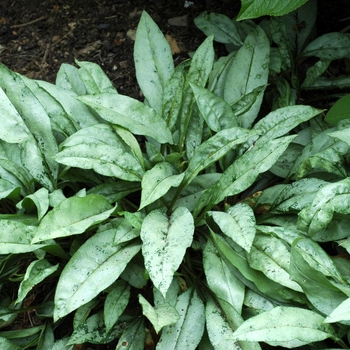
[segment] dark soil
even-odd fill
[[[137,26],[142,10],[146,10],[159,26],[164,34],[168,34],[177,41],[180,51],[176,54],[186,58],[188,53],[195,50],[205,38],[204,34],[193,25],[193,18],[205,10],[224,13],[231,17],[238,14],[240,1],[198,1],[186,8],[185,1],[105,0],[2,0],[0,6],[0,61],[11,69],[28,77],[54,82],[58,69],[62,63],[74,64],[74,58],[83,61],[91,61],[99,64],[113,82],[120,93],[134,97],[139,97],[139,90],[136,83],[133,59],[133,48],[134,42],[131,36]],[[171,25],[171,18],[186,16],[186,20],[183,26]]]

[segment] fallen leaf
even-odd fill
[[[99,40],[96,41],[92,43],[90,43],[85,47],[78,51],[78,55],[80,55],[82,56],[90,54],[92,52],[96,51],[101,46],[102,42]]]
[[[136,30],[134,29],[129,29],[126,34],[128,38],[129,37],[131,40],[135,41],[136,34]]]
[[[188,15],[183,15],[185,16],[174,17],[169,19],[168,22],[170,25],[175,26],[181,26],[186,27],[188,24]]]
[[[176,40],[176,39],[171,36],[167,34],[165,36],[169,44],[171,49],[172,55],[177,54],[179,54],[181,51]]]

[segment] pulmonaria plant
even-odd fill
[[[27,330],[0,332],[1,348],[70,349],[82,343],[105,344],[115,342],[117,349],[143,349],[153,343],[157,349],[261,349],[259,342],[288,347],[320,348],[328,346],[323,341],[329,338],[345,348],[350,311],[348,260],[331,258],[321,246],[321,242],[340,241],[346,252],[348,248],[349,200],[350,187],[346,157],[349,152],[349,126],[344,122],[330,130],[321,117],[322,110],[302,105],[277,105],[269,114],[261,111],[265,91],[271,79],[276,79],[277,50],[271,48],[268,32],[252,22],[238,27],[232,21],[226,37],[234,47],[229,55],[216,61],[213,46],[214,35],[209,35],[190,59],[175,67],[168,42],[149,15],[144,11],[137,30],[134,55],[137,79],[145,98],[144,102],[120,95],[97,64],[76,61],[79,68],[64,63],[57,75],[56,84],[30,80],[0,65],[0,103],[3,117],[0,132],[0,191],[3,212],[0,217],[1,291],[2,295],[0,328],[11,327],[19,313],[35,309],[38,325]],[[27,298],[35,298],[35,307],[28,306]],[[15,280],[20,282],[13,299]]]

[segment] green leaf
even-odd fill
[[[314,56],[325,59],[329,59],[333,60],[340,59],[346,57],[350,54],[350,34],[346,33],[336,32],[328,33],[318,37],[310,43],[307,46],[300,55],[303,57],[308,56]]]
[[[101,117],[109,122],[123,127],[127,129],[132,133],[139,135],[149,136],[160,143],[168,143],[173,144],[172,134],[168,128],[166,123],[162,117],[156,111],[145,104],[130,97],[117,94],[103,93],[102,94],[81,96],[78,99],[94,109]]]
[[[48,276],[57,271],[60,264],[52,265],[45,259],[40,260],[36,260],[30,263],[30,264],[27,268],[25,275],[19,287],[18,293],[18,297],[16,303],[23,301],[26,296],[32,288],[41,282]]]
[[[217,183],[210,187],[199,199],[194,214],[194,216],[198,215],[202,208],[207,207],[205,211],[210,210],[213,205],[218,203],[228,196],[232,196],[243,191],[253,184],[259,174],[268,170],[278,159],[282,155],[289,143],[293,140],[295,136],[288,136],[268,141],[264,143],[258,143],[255,145],[234,162],[223,174]]]
[[[333,310],[331,314],[328,315],[324,321],[326,323],[332,323],[345,321],[349,321],[350,319],[350,298],[348,298],[340,304],[337,308]]]
[[[179,296],[176,305],[176,310],[179,316],[179,317],[176,323],[170,326],[168,325],[163,329],[161,337],[157,345],[158,350],[186,349],[191,350],[195,350],[201,339],[204,331],[205,321],[204,310],[204,306],[203,302],[194,289],[190,288]]]
[[[254,135],[252,132],[238,127],[227,129],[220,131],[198,147],[189,163],[187,170],[186,168],[183,184],[188,184],[197,176],[199,172],[203,170],[221,158],[235,146],[246,141]]]
[[[175,308],[168,303],[163,304],[157,307],[153,307],[143,296],[139,294],[138,299],[139,297],[139,302],[142,306],[143,314],[149,319],[153,326],[157,334],[164,326],[170,325],[168,324],[173,324],[179,319],[179,315]]]
[[[20,143],[26,140],[31,139],[30,132],[18,112],[4,92],[4,91],[0,86],[0,103],[2,110],[3,115],[6,115],[2,123],[2,126],[0,130],[0,138],[5,141],[11,143]]]
[[[204,32],[208,36],[214,33],[214,40],[221,43],[228,44],[230,43],[240,47],[243,44],[237,28],[232,20],[223,14],[211,13],[204,12],[198,16],[194,20],[194,22],[198,28]]]
[[[40,189],[34,193],[25,197],[22,201],[17,204],[18,209],[26,208],[29,212],[34,206],[36,208],[38,215],[39,222],[46,213],[49,207],[49,194],[47,189],[46,188],[42,188]]]
[[[84,169],[93,169],[98,173],[107,176],[114,176],[127,181],[140,181],[144,172],[139,161],[132,153],[129,147],[113,130],[110,125],[102,124],[97,124],[80,130],[64,141],[61,145],[61,151],[57,154],[55,158],[58,162],[72,167],[76,167]]]
[[[113,287],[108,294],[105,301],[104,306],[104,321],[106,328],[106,332],[108,333],[116,323],[128,304],[130,296],[130,287],[127,283],[122,280],[117,280]]]
[[[325,117],[325,121],[329,123],[330,125],[335,126],[337,125],[339,121],[346,119],[350,119],[350,95],[346,95],[335,102],[335,104],[330,108]],[[339,134],[341,135],[350,133],[345,130],[341,130],[334,133],[328,134],[331,136]],[[346,142],[348,141],[348,137],[344,137],[343,136],[342,141]]]
[[[239,13],[237,19],[240,21],[245,19],[256,18],[267,15],[274,16],[281,16],[287,14],[292,11],[303,5],[308,0],[287,0],[282,2],[274,0],[242,0],[242,5]]]
[[[264,31],[258,25],[255,30],[251,31],[246,38],[243,45],[239,50],[227,75],[224,92],[224,98],[230,105],[237,102],[244,96],[248,94],[258,87],[267,85],[269,71],[270,49],[270,43]],[[256,99],[250,110],[239,116],[239,125],[245,128],[250,128],[258,114],[262,101],[263,96],[261,93]]]
[[[350,214],[350,178],[345,179],[334,183],[330,183],[324,186],[318,191],[310,204],[302,210],[300,212],[298,216],[298,229],[307,232],[308,235],[312,237],[316,233],[326,228],[331,221],[335,213],[344,214]]]
[[[141,186],[142,186],[141,199],[139,210],[148,205],[154,202],[161,197],[166,194],[171,187],[175,187],[179,186],[183,179],[185,174],[178,174],[174,166],[169,163],[165,162],[161,162],[156,164],[151,170],[147,171],[142,179]]]
[[[60,67],[56,77],[56,86],[69,91],[73,92],[79,96],[87,94],[85,85],[79,76],[79,69],[74,66],[69,64],[63,63]]]
[[[314,307],[322,313],[328,315],[335,309],[345,300],[347,299],[347,295],[343,293],[328,280],[325,275],[311,267],[308,262],[304,257],[305,253],[300,248],[292,246],[291,253],[291,259],[290,272],[292,279],[298,283],[302,288],[305,294]]]
[[[174,70],[174,65],[171,50],[167,41],[157,25],[148,14],[147,12],[143,11],[137,29],[134,50],[134,57],[137,81],[140,86],[142,91],[151,107],[158,113],[161,114],[162,110],[162,103],[163,91]]]
[[[303,88],[305,88],[312,87],[320,76],[327,70],[329,66],[332,61],[331,59],[321,59],[306,71],[306,77],[301,86]],[[334,126],[337,124],[335,124],[329,123]],[[328,123],[329,121],[326,120],[326,117],[325,119]]]
[[[76,63],[80,68],[78,72],[80,78],[83,82],[86,88],[87,94],[97,94],[106,92],[107,93],[117,93],[117,92],[112,83],[104,72],[98,64],[91,62],[87,62],[75,60]]]
[[[220,97],[211,92],[206,89],[191,83],[190,84],[193,91],[197,104],[202,116],[205,120],[208,125],[213,131],[218,132],[221,130],[226,129],[232,128],[238,126],[237,124],[236,117],[228,103]]]
[[[48,244],[31,244],[31,240],[37,231],[37,227],[28,225],[19,221],[11,220],[7,220],[1,217],[0,224],[0,254],[17,254],[34,251],[43,247]]]
[[[236,350],[242,350],[245,348],[242,348],[238,341],[232,340],[228,338],[233,336],[233,331],[230,327],[225,316],[217,305],[212,298],[208,298],[206,305],[205,313],[206,319],[206,325],[208,333],[209,338],[211,343],[216,350],[225,350],[229,349]]]
[[[273,281],[281,285],[289,288],[298,292],[303,292],[302,288],[297,283],[292,281],[289,273],[290,257],[290,253],[285,244],[279,239],[272,236],[267,236],[259,234],[255,238],[254,243],[248,256],[248,260],[250,267],[262,272]]]
[[[278,306],[273,309],[253,317],[245,321],[234,333],[233,339],[252,341],[262,341],[273,346],[280,346],[290,348],[296,347],[330,338],[337,340],[338,338],[333,328],[329,325],[323,323],[324,317],[312,311],[295,307]]]
[[[298,125],[309,120],[323,112],[319,109],[308,106],[299,105],[295,105],[277,109],[277,110],[271,112],[266,116],[260,120],[253,126],[252,130],[259,130],[262,134],[259,139],[259,142],[264,142],[271,139],[280,137],[286,134],[293,129]]]
[[[0,347],[5,350],[20,350],[21,348],[14,343],[7,339],[2,337],[0,337]]]
[[[133,256],[137,254],[140,249],[140,244],[134,241],[130,243],[114,245],[114,236],[107,231],[102,231],[89,238],[75,253],[64,268],[59,279],[55,295],[55,300],[54,319],[58,320],[74,310],[90,301],[105,289],[115,282]]]
[[[104,325],[103,312],[99,312],[89,317],[86,321],[85,321],[78,325],[74,330],[67,344],[80,344],[87,343],[102,344],[106,344],[111,342],[121,334],[125,327],[124,324],[120,325],[116,325],[113,329],[107,332],[105,325]]]
[[[84,197],[72,197],[64,200],[57,206],[50,211],[40,222],[37,232],[33,238],[32,243],[36,243],[42,241],[59,237],[69,236],[82,233],[91,226],[99,223],[107,219],[115,209],[109,203],[104,197],[97,195],[91,194]]]
[[[211,240],[208,240],[203,251],[203,264],[207,283],[212,292],[215,293],[216,299],[222,299],[234,307],[237,313],[241,314],[242,310],[245,288],[244,284],[233,274],[231,269],[220,255]]]
[[[175,209],[170,218],[160,210],[154,210],[147,215],[143,221],[140,236],[143,242],[142,251],[145,261],[145,266],[153,283],[165,297],[167,291],[173,278],[174,273],[180,265],[184,256],[186,249],[191,245],[194,231],[194,224],[192,215],[185,207],[179,207]]]
[[[223,212],[217,212],[213,211],[208,213],[219,227],[224,234],[225,234],[238,244],[249,253],[255,236],[256,231],[255,227],[255,223],[256,223],[253,210],[246,204],[238,203],[228,209],[227,213]]]
[[[145,342],[146,334],[144,322],[144,318],[137,318],[123,333],[119,340],[115,350],[136,350],[144,348]]]

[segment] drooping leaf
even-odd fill
[[[168,303],[163,304],[157,307],[153,307],[143,296],[139,294],[139,302],[141,305],[143,310],[143,314],[149,319],[157,333],[164,327],[170,324],[174,324],[179,318],[179,315],[175,308]]]
[[[158,350],[170,350],[181,349],[196,350],[204,331],[205,322],[204,307],[203,302],[195,290],[191,288],[179,296],[176,305],[176,310],[179,316],[179,317],[175,324],[169,325],[164,328],[160,339],[157,345]]]
[[[328,315],[324,321],[326,323],[332,323],[345,321],[349,321],[350,319],[350,298],[348,298],[340,304],[337,308],[333,310],[331,314]]]
[[[146,172],[142,179],[141,186],[142,186],[141,199],[139,210],[148,205],[152,203],[163,196],[171,187],[175,187],[179,186],[183,179],[185,174],[177,174],[176,169],[169,163],[165,162],[161,162],[156,164],[152,169]]]
[[[315,309],[324,314],[328,315],[348,298],[344,293],[330,282],[325,275],[310,266],[303,256],[306,255],[297,247],[293,246],[291,250],[291,259],[290,272],[292,279],[298,283],[302,288],[309,301],[310,301]]]
[[[134,51],[134,57],[137,81],[150,105],[157,113],[161,114],[162,110],[162,103],[163,91],[174,70],[174,65],[171,50],[168,42],[156,24],[148,14],[147,12],[143,11],[137,28]]]
[[[219,212],[213,211],[208,213],[213,219],[220,228],[223,233],[225,234],[238,244],[244,249],[249,252],[253,242],[255,235],[256,231],[255,226],[255,219],[254,214],[251,208],[247,205],[242,203],[238,203],[228,209],[227,213],[223,212]]]
[[[194,224],[192,215],[185,207],[177,207],[169,218],[162,210],[154,210],[145,217],[142,224],[140,236],[143,242],[142,249],[142,253],[145,260],[145,266],[153,283],[165,297],[167,291],[172,281],[174,272],[177,270],[181,263],[184,255],[187,248],[191,245],[194,231]]]
[[[308,0],[287,0],[282,2],[274,0],[242,0],[242,5],[240,11],[238,15],[237,20],[241,20],[253,18],[257,18],[265,15],[276,16],[281,16],[287,14],[292,11],[303,5]]]
[[[203,264],[207,283],[209,287],[218,299],[222,299],[234,307],[237,313],[241,314],[243,303],[245,288],[244,284],[233,274],[229,267],[219,254],[212,241],[208,240],[203,252]]]
[[[120,316],[123,312],[127,305],[129,301],[130,295],[130,287],[127,283],[122,280],[118,280],[108,294],[105,301],[104,306],[104,321],[106,328],[107,333],[109,332],[118,320]]]
[[[330,108],[325,117],[325,121],[329,123],[330,125],[335,126],[337,125],[339,121],[346,119],[350,119],[350,95],[346,95],[341,98],[335,102],[335,104]],[[346,129],[335,132],[336,136],[338,132],[339,135],[348,133],[348,131],[347,132]],[[349,139],[344,137],[341,139],[345,142]],[[331,136],[335,134],[333,133],[332,132]]]
[[[22,201],[17,204],[18,209],[24,208],[30,211],[33,207],[35,207],[37,211],[38,215],[38,220],[40,221],[41,219],[46,213],[49,207],[49,194],[47,189],[46,188],[42,188],[40,189],[34,193],[25,197]]]
[[[18,292],[18,297],[15,303],[21,303],[27,295],[31,289],[57,270],[60,264],[53,265],[49,263],[45,258],[41,260],[36,260],[31,263],[27,268],[25,275],[20,285]]]
[[[55,85],[63,89],[68,90],[77,94],[78,96],[87,94],[85,85],[79,76],[79,69],[72,65],[66,63],[62,63],[60,67],[56,77]]]
[[[273,309],[253,317],[247,320],[234,332],[233,339],[252,341],[262,341],[274,346],[280,346],[290,348],[296,347],[330,338],[336,340],[338,338],[333,328],[329,325],[323,323],[324,317],[310,310],[294,307],[277,306]]]
[[[50,211],[41,221],[32,242],[35,243],[49,239],[83,233],[88,228],[103,221],[109,217],[114,210],[114,209],[104,197],[97,195],[91,194],[84,197],[71,197],[64,200],[57,206]]]
[[[113,244],[114,236],[107,231],[102,231],[89,238],[75,253],[64,268],[59,279],[55,295],[55,300],[54,319],[56,320],[63,317],[80,306],[85,304],[97,296],[100,292],[108,287],[115,282],[133,256],[137,254],[140,249],[140,243],[135,241],[130,243],[115,245]]]
[[[221,43],[228,44],[230,43],[238,46],[242,45],[242,41],[237,28],[232,20],[223,14],[211,13],[204,12],[194,19],[196,26],[204,32],[208,36],[214,33],[214,40]]]
[[[130,181],[140,181],[144,172],[142,166],[137,158],[132,153],[129,146],[117,135],[109,125],[103,124],[97,124],[80,130],[64,141],[61,145],[61,151],[56,155],[55,159],[60,163],[73,167],[85,169],[93,169],[98,173],[107,176],[114,176],[123,180]]]
[[[155,110],[140,102],[130,97],[118,94],[104,93],[94,95],[88,95],[79,97],[78,99],[94,109],[100,116],[102,118],[113,124],[119,125],[127,129],[131,132],[138,135],[150,136],[159,143],[173,143],[172,135],[164,119]]]

